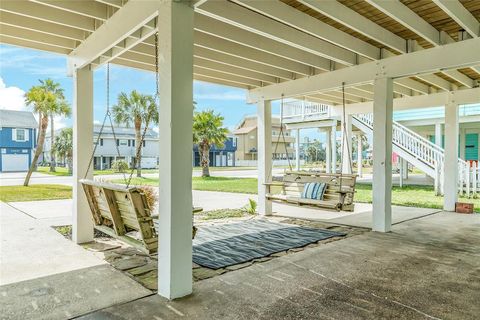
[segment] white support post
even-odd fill
[[[82,185],[77,181],[84,178],[93,149],[93,72],[89,65],[81,69],[76,69],[74,73],[74,95],[73,118],[73,214],[72,237],[73,241],[78,244],[93,241],[93,224],[89,207]],[[93,179],[93,169],[91,166],[86,175],[86,179]]]
[[[444,211],[455,211],[455,204],[458,198],[458,139],[459,127],[458,122],[459,118],[458,109],[458,105],[454,98],[453,92],[448,95],[448,100],[445,106],[445,145],[444,178],[443,189],[444,187]]]
[[[392,164],[391,160],[392,154],[392,131],[393,109],[393,82],[391,78],[375,79],[374,86],[373,127],[373,198],[373,212],[372,231],[389,232],[391,229],[391,200],[392,178]]]
[[[362,136],[363,135],[359,134],[357,136],[357,175],[360,177],[362,177],[363,173],[363,165],[362,161],[363,161],[362,155],[363,149]]]
[[[296,170],[299,171],[300,169],[300,129],[296,129],[296,133],[295,148]]]
[[[192,187],[191,183],[192,167],[192,158],[193,80],[193,9],[187,2],[171,1],[159,1],[159,14],[157,22],[159,41],[159,56],[158,60],[160,73],[159,146],[163,156],[159,164],[159,202],[158,259],[158,294],[169,299],[179,298],[192,293]]]
[[[462,128],[461,130],[459,127],[459,144],[460,142],[459,151],[459,157],[464,160],[465,160],[465,153],[466,147],[465,149],[466,141],[466,130]]]
[[[351,168],[352,160],[352,115],[348,114],[345,118],[342,118],[342,169],[342,173],[352,174]]]
[[[404,164],[405,160],[404,159],[399,157],[399,167],[400,171],[399,178],[399,187],[402,188],[403,188],[404,169]]]
[[[441,123],[436,123],[435,126],[435,144],[440,147],[442,147],[442,139],[443,127],[442,129],[443,124]]]
[[[272,133],[271,106],[271,101],[260,100],[257,105],[258,121],[257,129],[258,127],[258,174],[258,211],[260,215],[272,215],[272,202],[266,198],[267,188],[265,184],[271,182],[272,178]]]
[[[103,167],[103,156],[100,156],[100,170],[101,170],[105,169]]]
[[[337,171],[337,154],[336,135],[336,124],[332,126],[330,134],[331,143],[332,167],[332,173],[336,173]]]
[[[331,129],[328,129],[325,131],[326,135],[326,173],[331,173],[332,171],[332,150],[331,133]]]

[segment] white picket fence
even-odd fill
[[[478,167],[476,162],[473,162],[471,167],[467,161],[466,166],[460,164],[458,169],[459,175],[459,194],[469,197],[475,196],[480,193],[480,168]]]

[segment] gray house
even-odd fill
[[[97,148],[95,152],[93,164],[94,168],[98,170],[102,170],[111,168],[112,164],[115,160],[125,160],[132,167],[136,152],[135,143],[135,132],[134,128],[118,127],[114,127],[115,139],[111,127],[106,126],[103,131]],[[158,148],[158,134],[152,129],[148,129],[143,143],[141,164],[142,168],[157,168],[159,151]],[[44,146],[43,159],[44,162],[49,162],[50,156],[51,137],[47,135]],[[94,136],[93,143],[95,144],[100,131],[101,125],[94,125]],[[117,147],[120,153],[118,157]]]

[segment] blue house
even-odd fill
[[[218,148],[217,146],[213,145],[210,149],[209,157],[210,161],[210,166],[214,167],[229,166],[235,166],[235,153],[237,148],[236,143],[236,137],[228,137],[224,144],[223,148]],[[200,164],[200,155],[198,151],[198,145],[193,145],[193,165],[198,167]]]
[[[36,133],[38,124],[34,117],[32,112],[5,110],[0,110],[0,172],[27,171],[30,165],[36,145]]]

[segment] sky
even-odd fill
[[[73,91],[73,79],[67,76],[67,61],[66,56],[29,49],[0,44],[0,109],[29,110],[29,107],[25,106],[23,95],[31,87],[39,84],[39,79],[51,78],[60,84],[65,91],[66,98],[72,105]],[[197,103],[196,109],[200,111],[208,109],[212,109],[224,116],[224,126],[231,130],[239,123],[244,115],[256,113],[256,106],[247,104],[245,100],[246,90],[203,82],[194,81],[194,99]],[[118,94],[123,91],[128,93],[134,90],[147,94],[155,94],[155,78],[154,73],[114,65],[110,65],[110,105],[115,104]],[[94,72],[94,120],[99,123],[103,118],[106,108],[106,67],[101,67]],[[71,126],[71,119],[56,118],[56,128]],[[278,113],[278,106],[273,109],[273,113]]]

